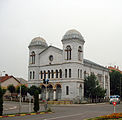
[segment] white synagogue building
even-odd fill
[[[35,86],[40,86],[42,89],[41,98],[42,100],[46,99],[51,100],[71,100],[78,99],[83,100],[84,96],[84,78],[92,73],[96,75],[100,85],[105,89],[107,90],[106,93],[106,97],[110,97],[110,88],[109,71],[107,68],[93,62],[84,58],[84,43],[85,43],[84,39],[81,34],[81,33],[76,30],[70,30],[66,32],[61,41],[63,45],[63,49],[60,49],[56,47],[52,46],[48,46],[46,42],[43,38],[39,37],[34,38],[31,42],[28,47],[29,49],[29,56],[28,77],[28,86],[37,85]],[[49,85],[43,84],[43,79],[49,79]]]

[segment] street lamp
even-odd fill
[[[5,71],[0,71],[1,72],[1,76],[2,76],[2,72],[5,73]],[[0,87],[1,85],[1,80],[0,82]]]
[[[47,110],[48,106],[48,100],[47,102],[48,96],[48,91],[47,90],[49,79],[43,79],[43,83],[46,84],[45,95],[46,95],[46,99],[45,110]]]

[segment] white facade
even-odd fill
[[[41,95],[42,99],[59,100],[66,100],[81,99],[81,101],[84,97],[84,77],[93,73],[96,75],[99,82],[102,87],[107,90],[106,96],[109,97],[110,93],[110,88],[109,73],[108,69],[95,63],[88,60],[84,59],[84,44],[85,42],[82,36],[78,31],[74,30],[69,30],[63,37],[61,41],[62,41],[63,46],[63,50],[60,49],[53,46],[48,46],[46,42],[43,38],[39,37],[33,39],[30,44],[29,47],[29,57],[28,78],[28,85],[30,86],[34,85],[43,87],[42,88],[42,93]],[[49,79],[49,85],[43,84],[43,79]],[[47,92],[46,93],[46,88],[47,88]]]

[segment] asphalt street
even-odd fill
[[[113,105],[111,105],[108,103],[104,103],[100,104],[78,104],[68,105],[52,106],[51,107],[54,112],[55,113],[46,114],[32,115],[22,116],[12,117],[4,118],[0,118],[0,119],[5,120],[82,120],[86,118],[89,118],[98,116],[105,115],[113,113]],[[18,103],[9,103],[9,102],[4,104],[4,107],[11,104],[12,105],[15,107],[16,105],[17,107],[17,108],[9,110],[4,110],[4,113],[17,112],[18,108]],[[118,105],[116,105],[116,112],[122,112],[122,103]],[[24,106],[22,111],[24,111],[28,110],[28,104],[24,104],[26,103],[22,104],[22,106]],[[42,110],[45,108],[41,108]]]

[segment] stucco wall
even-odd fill
[[[7,88],[9,85],[13,84],[14,86],[18,86],[19,85],[19,81],[18,83],[14,78],[11,78],[1,83],[1,86]]]

